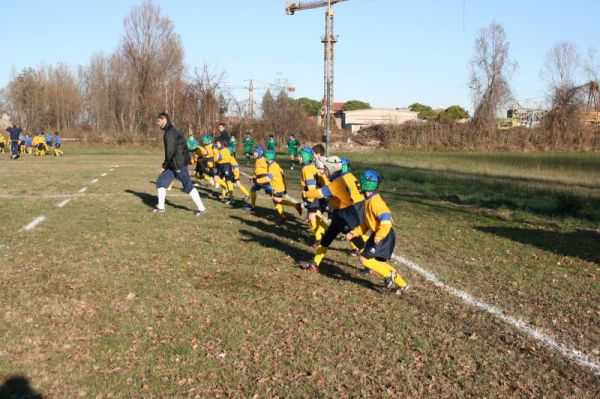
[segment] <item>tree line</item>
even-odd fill
[[[122,38],[117,48],[110,54],[99,53],[92,56],[87,65],[78,67],[76,72],[63,62],[53,66],[43,65],[38,68],[26,68],[18,73],[14,72],[9,83],[0,93],[0,108],[9,112],[13,121],[28,129],[74,129],[113,136],[125,141],[136,141],[156,137],[157,132],[152,122],[159,110],[168,112],[183,130],[190,128],[197,132],[211,131],[229,115],[238,115],[234,122],[240,131],[253,129],[267,133],[282,134],[294,133],[316,141],[320,136],[319,127],[315,122],[323,107],[322,102],[304,97],[297,100],[290,98],[285,90],[267,91],[262,100],[261,116],[257,121],[248,115],[244,103],[235,99],[224,82],[224,72],[213,69],[205,64],[189,73],[184,63],[184,50],[172,20],[162,14],[160,8],[147,1],[134,7],[124,19]],[[503,27],[495,21],[480,30],[475,42],[468,85],[472,96],[474,113],[470,127],[476,130],[493,129],[500,111],[514,100],[510,82],[519,65],[509,55],[510,45]],[[548,88],[548,102],[553,110],[546,119],[553,129],[572,129],[577,115],[589,99],[581,82],[596,82],[596,92],[600,66],[595,49],[590,49],[583,58],[574,44],[560,41],[548,52],[542,73]],[[420,119],[435,122],[452,122],[469,117],[468,111],[456,104],[438,112],[425,104],[413,103],[409,108],[418,113]],[[352,99],[342,105],[345,111],[370,108],[370,103]]]

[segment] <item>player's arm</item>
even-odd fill
[[[375,244],[377,244],[387,236],[390,232],[393,226],[393,220],[391,212],[387,205],[382,200],[378,200],[373,209],[379,222],[379,226],[375,234]]]

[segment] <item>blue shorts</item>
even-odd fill
[[[354,229],[363,221],[364,215],[364,200],[358,203],[340,210],[335,210],[332,212],[331,223],[325,232],[321,241],[321,245],[328,247],[340,233],[346,234]]]
[[[227,164],[217,164],[216,167],[218,172],[218,176],[225,181],[233,181],[233,175],[232,168],[230,163],[225,163]]]
[[[251,187],[251,191],[254,192],[260,191],[262,189],[264,190],[266,194],[270,195],[273,193],[272,186],[271,188],[270,184],[260,184],[256,183]]]
[[[156,182],[156,188],[168,188],[175,178],[176,178],[182,182],[184,191],[188,194],[193,190],[194,186],[188,171],[187,167],[177,170],[167,169],[162,172],[159,176]]]
[[[367,241],[364,250],[361,255],[366,258],[370,259],[374,258],[381,261],[388,261],[392,256],[394,250],[395,244],[395,233],[393,228],[388,235],[377,245],[375,245],[375,234],[373,233]]]

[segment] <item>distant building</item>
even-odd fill
[[[376,125],[399,124],[409,122],[418,121],[418,113],[405,108],[388,109],[376,108],[368,109],[350,111],[335,112],[336,123],[344,129],[356,132],[363,128]]]

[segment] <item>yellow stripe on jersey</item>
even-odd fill
[[[367,198],[364,208],[364,221],[352,232],[354,236],[362,235],[369,231],[375,232],[375,242],[378,242],[385,238],[389,233],[393,226],[393,220],[391,211],[382,198],[380,194],[374,193],[371,197]]]

